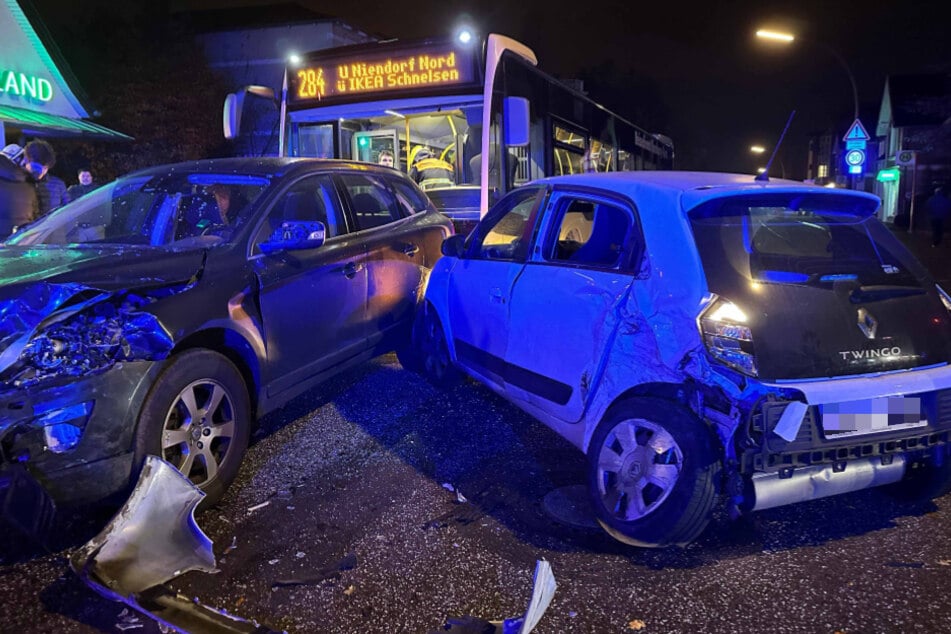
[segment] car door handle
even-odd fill
[[[407,256],[412,257],[416,255],[419,251],[419,246],[415,244],[406,244],[401,248],[401,252]]]
[[[496,288],[491,290],[490,295],[491,301],[496,303],[500,303],[504,304],[505,300],[502,293],[500,289]]]
[[[351,261],[341,268],[341,272],[349,279],[353,279],[358,272],[362,270],[362,266],[359,266]]]

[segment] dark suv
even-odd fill
[[[22,527],[34,522],[43,495],[75,503],[101,498],[126,487],[147,453],[160,456],[177,467],[215,501],[235,476],[247,444],[252,420],[349,366],[396,347],[406,339],[425,275],[439,257],[439,246],[453,229],[407,176],[360,163],[274,158],[209,160],[158,167],[128,175],[60,209],[11,237],[0,251],[0,500],[31,499],[31,505],[6,504]]]

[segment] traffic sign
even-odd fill
[[[859,150],[865,150],[867,146],[867,142],[863,140],[850,140],[846,142],[846,150],[858,149]]]
[[[896,155],[895,160],[898,165],[905,166],[911,165],[915,163],[916,156],[914,151],[910,150],[900,150]]]
[[[843,138],[845,142],[857,140],[867,141],[871,138],[859,119],[857,117]]]
[[[846,163],[851,166],[861,166],[866,161],[866,155],[864,151],[859,149],[848,150],[845,156]]]

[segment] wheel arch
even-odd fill
[[[262,374],[262,362],[251,343],[237,331],[222,327],[216,327],[203,330],[190,334],[175,345],[170,356],[192,349],[207,349],[218,353],[224,356],[235,365],[244,380],[251,406],[251,410],[256,416],[262,414],[258,410],[262,403],[261,392],[263,383]]]
[[[582,448],[583,452],[587,454],[593,436],[600,422],[612,414],[617,408],[622,407],[628,402],[637,398],[649,398],[658,400],[667,401],[690,412],[696,417],[696,412],[689,406],[690,390],[686,385],[680,383],[664,382],[649,382],[632,386],[616,395],[613,399],[601,408],[586,427]],[[697,416],[698,420],[709,426],[701,417]]]

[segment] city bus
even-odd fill
[[[326,49],[303,55],[288,63],[280,100],[279,154],[283,156],[338,158],[388,164],[413,176],[437,207],[459,226],[472,226],[503,193],[537,178],[582,172],[664,169],[673,168],[674,150],[669,137],[647,132],[537,68],[536,54],[526,46],[505,36],[490,34],[485,40],[458,38],[409,42],[390,41]],[[229,96],[225,104],[225,137],[236,138],[243,93]],[[259,95],[268,90],[249,86],[244,90]]]

